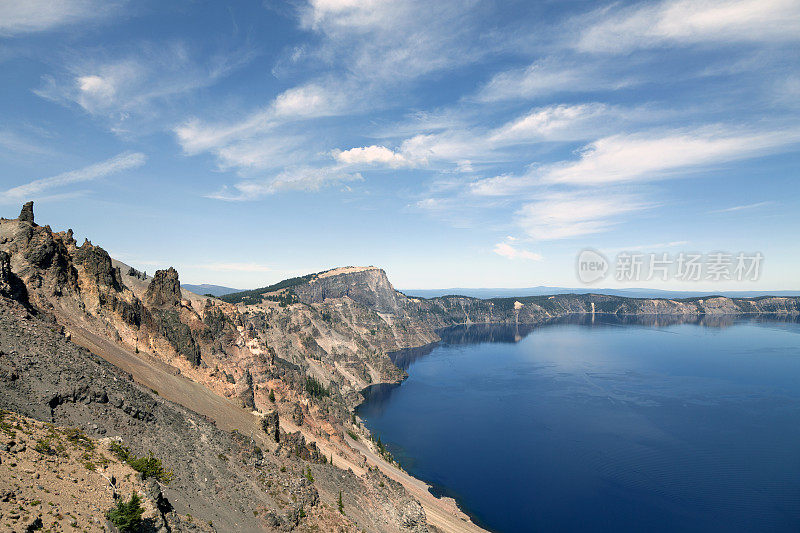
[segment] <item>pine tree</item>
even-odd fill
[[[127,503],[121,497],[117,502],[116,506],[107,512],[106,516],[121,532],[126,533],[138,531],[141,524],[141,517],[144,511],[140,504],[141,500],[137,493],[133,492],[130,499]]]
[[[339,492],[337,506],[338,504],[338,509],[340,513],[344,515],[344,507],[342,499],[342,491],[340,490]]]

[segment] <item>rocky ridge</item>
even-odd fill
[[[304,367],[279,356],[277,350],[254,336],[252,323],[235,306],[182,291],[175,269],[159,270],[152,279],[111,259],[103,249],[87,240],[78,247],[71,231],[59,232],[35,224],[31,205],[22,219],[0,220],[0,379],[0,406],[39,420],[84,428],[90,437],[119,436],[138,457],[153,451],[174,473],[174,480],[162,490],[175,509],[220,530],[282,530],[316,528],[323,530],[429,531],[424,511],[412,515],[370,495],[366,476],[352,473],[352,491],[362,496],[343,494],[353,507],[343,516],[333,506],[339,490],[341,469],[331,465],[328,455],[336,455],[338,464],[366,464],[344,445],[343,428],[335,422],[350,418],[338,392],[329,388],[325,397],[315,398],[308,394]],[[281,424],[270,437],[266,432],[251,433],[261,414],[235,413],[223,402],[212,409],[185,387],[186,377],[252,410],[280,413]],[[186,391],[161,390],[168,397],[182,398],[184,407],[162,398],[157,391],[139,386],[126,374],[72,341],[88,346],[152,384],[169,383]],[[26,291],[25,299],[8,289],[17,281]],[[217,425],[240,427],[250,435],[220,429]],[[165,382],[147,377],[177,374]],[[404,508],[409,505],[407,497],[396,499]],[[214,419],[195,413],[191,408],[209,413]]]

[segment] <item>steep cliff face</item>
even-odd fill
[[[388,279],[384,270],[373,267],[344,267],[319,274],[308,283],[296,286],[293,290],[300,300],[306,303],[320,303],[328,299],[348,298],[357,303],[380,313],[398,314],[406,303],[406,298],[394,289]]]
[[[371,477],[364,477],[366,457],[347,443],[343,421],[359,432],[346,407],[357,399],[359,387],[375,381],[396,381],[403,376],[378,345],[394,346],[386,320],[368,305],[388,310],[398,306],[387,282],[367,273],[361,280],[368,286],[349,293],[366,304],[355,303],[341,283],[339,297],[309,304],[268,302],[261,308],[242,308],[182,291],[176,269],[159,270],[152,279],[110,258],[105,250],[87,240],[78,247],[71,231],[57,232],[34,223],[32,204],[26,206],[20,219],[0,220],[0,343],[7,357],[0,358],[0,407],[6,406],[38,418],[84,425],[91,421],[98,434],[121,434],[139,456],[152,449],[168,458],[179,482],[170,486],[170,499],[226,530],[289,530],[300,526],[316,530],[428,531],[424,511],[400,486],[396,499],[383,502],[384,485],[373,490]],[[268,410],[287,423],[277,432],[280,442],[239,437],[261,427],[257,411]],[[141,388],[76,344],[89,348],[162,394]],[[349,507],[347,517],[331,510],[342,487],[342,471],[348,475],[344,503]],[[330,456],[360,474],[323,464]],[[198,416],[161,399],[165,397],[204,414]],[[30,307],[23,307],[20,296],[18,288],[30,294]],[[239,434],[218,430],[213,424],[238,429]],[[229,496],[235,492],[252,493],[232,501]],[[380,341],[366,342],[373,328]],[[227,402],[202,388],[198,384],[233,401]],[[316,388],[308,388],[312,376],[319,377]],[[407,519],[405,508],[414,508],[413,519]]]

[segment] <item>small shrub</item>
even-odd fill
[[[78,428],[69,428],[64,431],[64,433],[67,439],[73,446],[83,448],[87,451],[93,451],[95,447],[95,443]]]
[[[354,441],[358,441],[359,439],[358,435],[354,432],[351,430],[347,430],[347,433]]]
[[[133,492],[129,501],[127,503],[122,499],[118,500],[116,506],[106,513],[106,517],[123,533],[132,533],[139,530],[142,522],[141,517],[144,511],[141,505],[141,499],[136,492]]]
[[[314,481],[314,478],[310,468],[309,466],[305,474],[306,479],[311,483],[315,482]]]
[[[123,445],[116,442],[112,442],[109,446],[110,451],[120,460],[126,462],[131,456],[129,448]]]
[[[275,395],[273,390],[270,390],[269,397],[269,401],[274,403],[276,400]]]
[[[148,456],[138,458],[130,452],[129,448],[121,444],[112,442],[110,446],[111,452],[119,459],[125,462],[135,470],[141,473],[145,479],[152,477],[168,485],[173,477],[173,472],[164,469],[161,460],[154,457],[151,451]]]
[[[51,438],[43,438],[39,439],[34,447],[35,451],[43,455],[55,455],[56,451],[51,447]]]
[[[164,469],[161,460],[154,457],[151,451],[147,457],[134,458],[127,463],[133,468],[141,473],[144,478],[152,477],[166,484],[170,482],[173,476],[173,473]]]

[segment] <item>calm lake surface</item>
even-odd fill
[[[494,532],[561,531],[800,531],[800,324],[794,319],[746,319],[727,317],[685,323],[674,317],[623,321],[601,316],[572,318],[532,328],[473,326],[445,330],[440,345],[395,353],[395,359],[410,375],[401,386],[373,386],[359,413],[410,473],[432,484],[436,493],[454,496],[475,521]]]

